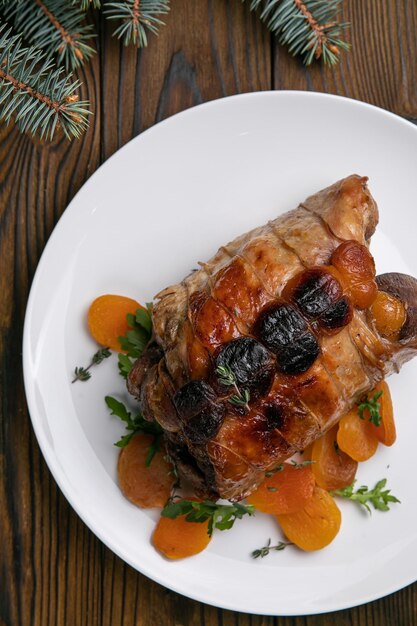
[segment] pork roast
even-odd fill
[[[306,447],[333,425],[380,380],[394,371],[417,353],[417,280],[401,274],[388,274],[375,278],[375,266],[367,247],[378,221],[377,206],[368,189],[366,178],[352,175],[311,196],[297,208],[223,246],[212,258],[178,284],[170,286],[158,294],[153,309],[153,338],[128,377],[128,389],[138,400],[145,418],[157,421],[164,430],[167,448],[181,476],[189,480],[198,494],[214,498],[220,497],[236,501],[248,495],[263,479],[265,472]],[[402,301],[408,318],[395,338],[383,336],[376,328],[371,307],[379,288]]]

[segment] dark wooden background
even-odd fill
[[[78,518],[59,491],[42,458],[29,421],[22,380],[21,363],[22,329],[28,291],[40,256],[53,227],[73,196],[99,165],[132,137],[164,118],[201,102],[232,94],[256,90],[283,89],[314,90],[340,94],[373,103],[417,123],[417,4],[415,0],[344,0],[344,18],[352,22],[350,37],[353,48],[337,68],[304,68],[272,40],[264,27],[240,0],[173,0],[167,25],[143,52],[125,49],[110,37],[109,29],[97,15],[98,52],[91,64],[80,72],[84,93],[91,100],[95,115],[90,129],[80,141],[70,144],[60,137],[52,145],[30,140],[11,127],[0,129],[0,552],[0,626],[334,626],[417,626],[417,584],[369,605],[324,616],[288,618],[251,616],[212,608],[187,599],[165,589],[136,572],[105,548]],[[330,144],[326,147],[319,143],[317,149],[341,149]]]

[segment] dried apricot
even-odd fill
[[[394,444],[396,440],[396,430],[393,412],[393,408],[391,396],[388,385],[384,380],[376,385],[371,395],[382,391],[382,395],[378,398],[379,407],[379,411],[381,418],[381,422],[379,426],[372,424],[370,424],[372,431],[380,442],[386,446],[390,446]]]
[[[375,265],[374,260],[367,247],[355,241],[345,241],[335,250],[331,258],[331,262],[336,268],[340,274],[345,287],[354,304],[361,309],[368,308],[376,298],[378,288],[375,279]]]
[[[337,434],[337,441],[339,448],[357,462],[365,461],[372,457],[375,453],[378,446],[378,440],[371,426],[372,426],[365,414],[363,420],[359,416],[357,407],[356,407],[343,416],[339,422],[339,428]]]
[[[276,514],[292,513],[303,509],[312,496],[315,483],[314,477],[310,466],[299,466],[285,463],[279,466],[280,471],[275,471],[267,472],[265,479],[262,483],[246,500],[261,512]]]
[[[376,328],[381,335],[393,341],[398,340],[402,328],[406,320],[406,311],[402,302],[397,298],[383,291],[378,291],[376,298],[372,305],[371,310]]]
[[[136,301],[130,298],[123,296],[106,294],[96,298],[91,304],[88,313],[88,325],[90,332],[93,337],[100,345],[105,346],[117,351],[121,351],[119,337],[125,335],[129,328],[126,317],[128,313],[135,314],[138,308],[144,308]]]
[[[163,507],[170,496],[174,481],[171,464],[166,461],[164,450],[156,452],[149,466],[145,466],[150,446],[153,441],[153,435],[136,434],[120,452],[118,464],[118,478],[120,487],[123,493],[132,503],[143,508]]]
[[[341,525],[341,514],[339,508],[330,494],[326,490],[315,486],[312,497],[302,510],[294,513],[276,515],[277,519],[284,533],[289,540],[303,550],[308,551],[312,551],[321,549],[331,543],[338,533]]]
[[[210,542],[211,538],[208,533],[208,520],[204,522],[187,522],[184,515],[173,519],[165,517],[160,517],[153,534],[153,543],[156,549],[169,559],[179,559],[195,555],[204,550]]]
[[[353,482],[357,469],[358,463],[339,448],[337,441],[338,424],[336,425],[314,442],[311,454],[311,458],[313,462],[312,469],[316,482],[319,486],[327,490],[340,489],[349,485]]]

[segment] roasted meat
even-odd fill
[[[375,265],[367,246],[378,222],[377,206],[367,187],[367,178],[353,175],[310,197],[297,208],[221,247],[214,257],[178,284],[169,287],[157,295],[153,311],[153,338],[142,356],[134,365],[128,379],[128,390],[137,398],[146,419],[158,421],[164,430],[167,448],[181,476],[187,478],[200,495],[238,500],[249,494],[262,480],[265,472],[307,446],[332,426],[366,393],[380,380],[394,371],[417,353],[417,281],[409,276],[394,273],[375,277]],[[391,295],[403,309],[405,322],[396,335],[383,333],[375,322],[372,307],[379,290]]]

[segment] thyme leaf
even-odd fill
[[[91,378],[90,368],[101,363],[105,359],[111,356],[111,352],[109,348],[105,347],[97,351],[93,356],[90,363],[87,367],[75,367],[74,372],[74,377],[72,381],[72,384],[77,381],[81,381],[85,382]]]
[[[275,545],[271,547],[271,540],[269,537],[267,544],[263,547],[259,549],[254,550],[251,554],[252,558],[256,559],[257,558],[263,558],[268,555],[272,551],[280,551],[284,550],[288,546],[293,545],[293,542],[286,542],[280,541]]]

